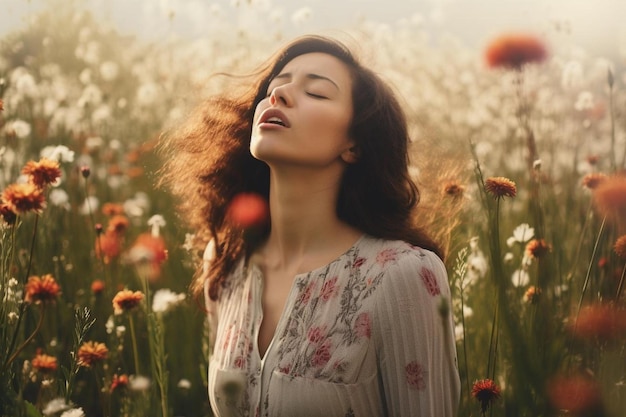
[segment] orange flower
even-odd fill
[[[11,210],[9,206],[6,204],[1,202],[1,199],[0,202],[0,215],[5,223],[9,225],[14,225],[17,219],[17,216],[15,212]]]
[[[626,332],[626,309],[618,307],[612,304],[604,303],[606,304],[596,304],[587,306],[581,309],[576,320],[576,316],[571,319],[570,331],[577,337],[581,339],[596,339],[602,341],[609,341],[619,339],[623,339]]]
[[[617,255],[622,259],[626,259],[626,235],[621,235],[616,241],[614,245],[614,250]]]
[[[580,374],[569,376],[558,376],[549,381],[547,388],[548,392],[548,397],[553,407],[559,410],[567,410],[571,416],[587,416],[604,415],[603,411],[600,388],[597,383],[589,377]]]
[[[110,392],[113,392],[119,388],[124,388],[128,386],[129,380],[128,375],[124,374],[120,375],[114,374],[111,384],[110,388]]]
[[[103,258],[105,263],[109,263],[120,255],[121,251],[122,244],[122,240],[121,236],[117,233],[113,231],[107,230],[106,233],[99,235],[96,239],[95,250],[97,258]]]
[[[124,232],[128,229],[130,223],[127,217],[123,215],[114,215],[109,221],[107,229],[108,231],[112,231],[116,233],[120,234]]]
[[[600,173],[590,173],[586,175],[585,175],[582,180],[582,185],[587,188],[592,190],[596,188],[607,178],[606,174]]]
[[[4,111],[4,104],[2,99],[0,99],[0,111]]]
[[[164,239],[160,236],[156,236],[151,233],[143,233],[139,235],[128,253],[127,260],[135,265],[138,269],[141,276],[146,278],[151,281],[156,281],[160,276],[162,263],[168,258],[168,251]]]
[[[492,402],[493,402],[500,397],[500,390],[494,382],[490,379],[482,379],[474,382],[472,390],[472,396],[481,403],[481,408],[483,414],[484,414]]]
[[[128,311],[138,306],[143,299],[144,295],[139,291],[123,290],[118,292],[115,296],[112,301],[114,309],[114,313],[117,315],[121,314],[126,311]]]
[[[490,42],[487,46],[485,53],[485,57],[488,65],[493,68],[498,67],[519,70],[526,64],[535,62],[539,63],[546,59],[547,55],[547,51],[543,42],[536,37],[528,34],[516,33],[510,33],[501,35]]]
[[[497,199],[505,197],[516,197],[516,184],[512,181],[507,178],[503,177],[490,177],[485,180],[485,190],[492,195]]]
[[[529,257],[537,259],[542,257],[548,253],[552,250],[550,245],[546,243],[544,239],[532,239],[527,243],[526,248],[526,252]]]
[[[265,199],[259,195],[254,193],[240,193],[233,198],[227,209],[227,219],[236,227],[243,229],[247,229],[256,228],[265,225],[268,219],[269,211],[267,203]]]
[[[87,341],[82,344],[78,350],[78,365],[85,367],[90,367],[103,360],[107,358],[108,354],[108,350],[105,344],[97,342],[91,341]]]
[[[541,294],[541,289],[535,286],[530,286],[526,291],[523,298],[525,302],[529,303],[530,304],[536,304]]]
[[[61,171],[58,162],[43,157],[39,162],[30,161],[22,168],[22,173],[30,177],[30,182],[39,188],[42,188],[55,182],[61,175]]]
[[[35,276],[31,276],[25,286],[25,301],[29,303],[34,303],[54,301],[58,298],[60,291],[60,287],[51,274],[46,274],[41,277]]]
[[[124,209],[122,205],[118,203],[114,203],[106,202],[108,203],[104,203],[101,210],[104,215],[110,217],[118,215],[123,215],[124,213]]]
[[[626,219],[626,176],[622,175],[614,175],[607,178],[599,184],[594,190],[593,197],[596,208],[601,215],[607,217],[607,219],[622,222]]]
[[[465,190],[464,186],[456,182],[451,182],[447,184],[446,184],[443,189],[443,193],[448,196],[455,198],[459,198],[463,196]]]
[[[25,183],[21,184],[11,184],[2,192],[2,201],[4,201],[9,210],[10,210],[17,214],[22,214],[30,211],[41,212],[45,207],[45,200],[43,191],[33,184],[31,183]]]
[[[38,353],[31,361],[32,366],[39,371],[46,373],[50,373],[56,371],[58,367],[58,365],[56,357],[44,354]]]
[[[104,281],[97,279],[92,282],[91,286],[91,290],[93,294],[98,295],[102,293],[104,291],[105,285]]]

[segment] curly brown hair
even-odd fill
[[[165,157],[161,178],[161,183],[169,186],[175,196],[181,199],[180,210],[190,227],[195,231],[202,245],[213,238],[217,255],[206,272],[199,271],[192,287],[196,295],[200,295],[205,280],[209,279],[209,297],[215,301],[235,264],[241,257],[250,255],[259,243],[245,241],[226,221],[226,210],[233,197],[241,192],[253,192],[269,198],[269,168],[265,163],[254,158],[249,149],[254,109],[265,96],[269,84],[288,62],[300,55],[315,52],[325,53],[337,58],[347,66],[352,78],[353,119],[348,133],[356,142],[358,160],[347,167],[341,182],[337,207],[338,218],[372,236],[388,239],[399,239],[435,252],[442,257],[440,247],[415,223],[415,213],[420,195],[417,187],[409,175],[409,137],[406,115],[391,88],[373,71],[363,66],[345,45],[336,40],[319,36],[306,36],[298,38],[287,45],[255,73],[257,80],[249,90],[236,96],[222,95],[201,103],[184,123],[162,137],[161,150]]]

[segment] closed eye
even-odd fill
[[[328,97],[321,95],[309,92],[305,93],[309,96],[320,99],[328,99]]]

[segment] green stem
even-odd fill
[[[134,360],[135,364],[135,373],[140,376],[140,371],[139,358],[136,339],[135,329],[134,324],[134,320],[132,314],[133,313],[129,313],[129,324],[131,335],[131,339],[133,351]]]
[[[575,326],[576,325],[583,301],[590,279],[592,269],[599,244],[604,228],[606,221],[606,215],[602,221],[597,237],[595,241],[592,253],[590,262],[589,262],[581,294],[577,308]]]
[[[40,316],[37,324],[35,329],[24,341],[7,360],[3,366],[3,370],[15,360],[19,354],[28,344],[34,337],[38,332],[41,329],[44,317],[44,305],[42,302],[40,305]]]

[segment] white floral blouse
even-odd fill
[[[239,262],[218,302],[207,302],[213,349],[209,365],[209,396],[216,417],[244,416],[257,417],[382,417],[453,417],[456,413],[460,391],[451,315],[440,313],[441,298],[451,301],[445,266],[434,253],[399,241],[383,240],[364,235],[345,253],[327,265],[295,277],[273,339],[264,356],[260,357],[257,342],[262,316],[262,294],[263,278],[259,267]]]

